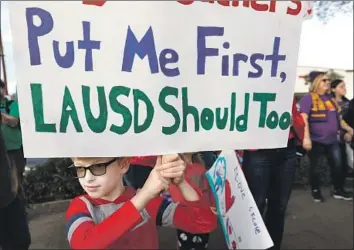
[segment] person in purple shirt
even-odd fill
[[[300,112],[304,119],[305,123],[305,130],[303,144],[304,149],[308,151],[310,163],[309,179],[312,191],[312,195],[315,202],[323,202],[324,199],[321,193],[320,184],[320,180],[318,171],[323,163],[323,157],[326,157],[331,169],[331,177],[334,188],[333,193],[333,197],[337,199],[352,200],[351,195],[343,188],[345,177],[342,171],[341,154],[339,144],[339,133],[342,128],[353,137],[353,129],[348,126],[341,118],[341,108],[330,93],[330,88],[329,79],[325,72],[314,71],[309,74],[311,84],[310,89],[310,93],[304,96],[300,101]]]

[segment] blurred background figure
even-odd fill
[[[271,237],[274,243],[272,250],[277,250],[281,249],[285,225],[285,216],[288,204],[291,194],[298,162],[296,154],[296,147],[297,143],[302,143],[304,130],[304,122],[302,117],[297,110],[295,99],[292,106],[292,123],[288,138],[288,145],[284,148],[269,149],[249,150],[245,150],[243,156],[243,171],[247,180],[250,190],[261,214],[264,214],[264,221]]]
[[[345,175],[343,177],[341,153],[339,143],[339,131],[342,129],[352,135],[353,131],[341,118],[341,108],[334,98],[330,93],[330,87],[329,78],[326,72],[314,71],[309,74],[311,84],[310,89],[310,93],[304,96],[300,101],[300,112],[304,119],[305,123],[305,129],[303,145],[304,149],[307,150],[310,162],[309,180],[312,191],[312,197],[315,202],[323,202],[324,200],[321,192],[319,172],[320,168],[323,163],[323,158],[326,157],[331,169],[331,177],[334,188],[333,193],[333,197],[337,199],[352,200],[351,196],[344,188]]]
[[[20,118],[19,113],[18,102],[14,100],[9,100],[5,95],[5,84],[1,79],[0,86],[0,110],[2,118],[2,122],[1,129],[3,133],[5,146],[10,161],[16,168],[20,185],[22,182],[24,169],[26,164],[26,161],[24,157],[22,143],[22,137],[20,125]]]
[[[353,157],[354,141],[354,137],[352,137],[352,139],[349,145],[350,145],[350,148],[347,147],[348,164],[349,166],[348,177],[353,177],[354,175],[354,168]],[[354,99],[352,99],[349,103],[348,111],[347,112],[343,117],[343,118],[348,125],[349,126],[353,128],[354,128]]]
[[[336,79],[331,82],[331,88],[332,94],[338,104],[340,105],[342,112],[341,114],[343,118],[346,117],[349,110],[349,105],[350,101],[346,98],[347,89],[346,88],[346,84],[343,80],[339,79]],[[349,133],[343,129],[341,129],[340,134],[340,147],[342,159],[342,166],[343,176],[347,176],[350,168],[349,167],[348,160],[347,147],[347,143],[351,143],[353,136]],[[346,124],[352,128],[353,128],[353,125]]]
[[[18,182],[16,169],[11,165],[6,151],[3,137],[2,132],[0,129],[0,209],[4,208],[14,200],[17,194],[18,186]],[[0,117],[0,126],[1,124],[1,115]]]
[[[29,249],[31,241],[26,212],[25,201],[20,193],[19,182],[17,171],[17,168],[12,164],[13,162],[8,155],[3,131],[1,128],[0,132],[0,249],[5,250],[14,250],[18,249],[23,250]],[[6,124],[2,124],[3,120],[2,110],[1,109],[0,124],[2,128]]]

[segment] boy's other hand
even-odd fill
[[[161,163],[164,164],[174,162],[181,160],[182,160],[181,156],[178,154],[167,154],[169,155],[164,155],[163,154]]]
[[[177,185],[181,184],[184,180],[184,173],[186,169],[186,164],[184,160],[177,154],[172,154],[174,155],[168,155],[162,156],[162,164],[160,165],[157,164],[155,168],[160,171],[161,175],[165,178],[167,178],[171,179],[174,184]]]

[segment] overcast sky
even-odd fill
[[[304,22],[301,40],[299,59],[298,66],[307,66],[331,68],[346,69],[353,69],[353,14],[334,18],[326,25],[322,23],[315,18]],[[15,66],[12,50],[11,40],[12,40],[7,3],[2,1],[1,6],[1,26],[6,63],[7,71],[7,77],[9,85],[9,93],[15,93],[16,77],[14,66]]]

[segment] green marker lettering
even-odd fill
[[[133,91],[134,101],[134,132],[138,134],[143,132],[147,130],[151,125],[154,115],[154,108],[152,103],[146,94],[142,91],[138,89],[134,89]],[[147,115],[143,124],[139,125],[139,101],[141,101],[145,103],[146,107]]]
[[[261,104],[260,112],[259,125],[257,125],[261,128],[264,128],[266,123],[267,113],[267,106],[268,102],[277,100],[276,99],[276,94],[274,93],[254,93],[253,96],[253,101],[260,102]]]
[[[82,91],[83,103],[85,114],[86,120],[89,127],[94,133],[100,133],[104,132],[107,126],[108,114],[106,98],[105,91],[104,87],[97,87],[98,100],[99,114],[97,118],[96,119],[92,113],[91,107],[90,88],[89,86],[82,86]]]
[[[159,97],[159,103],[162,109],[173,116],[175,123],[169,127],[162,126],[162,133],[166,135],[171,135],[177,132],[179,128],[181,121],[179,114],[176,108],[173,106],[167,103],[166,100],[168,96],[172,96],[176,98],[178,98],[178,88],[171,87],[165,86],[161,91]]]
[[[67,86],[65,86],[64,95],[63,97],[62,110],[60,122],[60,133],[66,133],[69,120],[70,117],[76,130],[76,132],[83,132],[82,127],[79,120],[77,110],[71,94]]]
[[[248,124],[249,105],[250,99],[250,94],[248,93],[246,93],[245,96],[244,112],[243,114],[238,116],[236,120],[236,127],[237,131],[241,132],[245,132],[247,130]]]
[[[119,135],[126,134],[124,133],[128,132],[132,124],[132,115],[129,109],[118,101],[118,97],[122,95],[122,96],[129,97],[130,91],[131,89],[127,87],[121,86],[114,86],[111,90],[109,96],[110,105],[112,110],[116,113],[121,115],[123,119],[123,122],[121,126],[118,126],[114,124],[111,125],[110,130],[110,131]]]
[[[43,97],[42,88],[42,84],[36,83],[31,83],[30,86],[31,90],[32,104],[35,123],[35,131],[37,132],[56,133],[56,124],[54,123],[45,123],[44,118]]]
[[[187,132],[188,128],[187,123],[188,125],[188,121],[187,119],[189,114],[193,116],[194,120],[195,128],[194,127],[195,132],[198,132],[200,130],[199,117],[199,113],[197,108],[193,106],[189,105],[188,100],[188,91],[187,87],[183,87],[182,90],[182,101],[183,119],[182,132]]]

